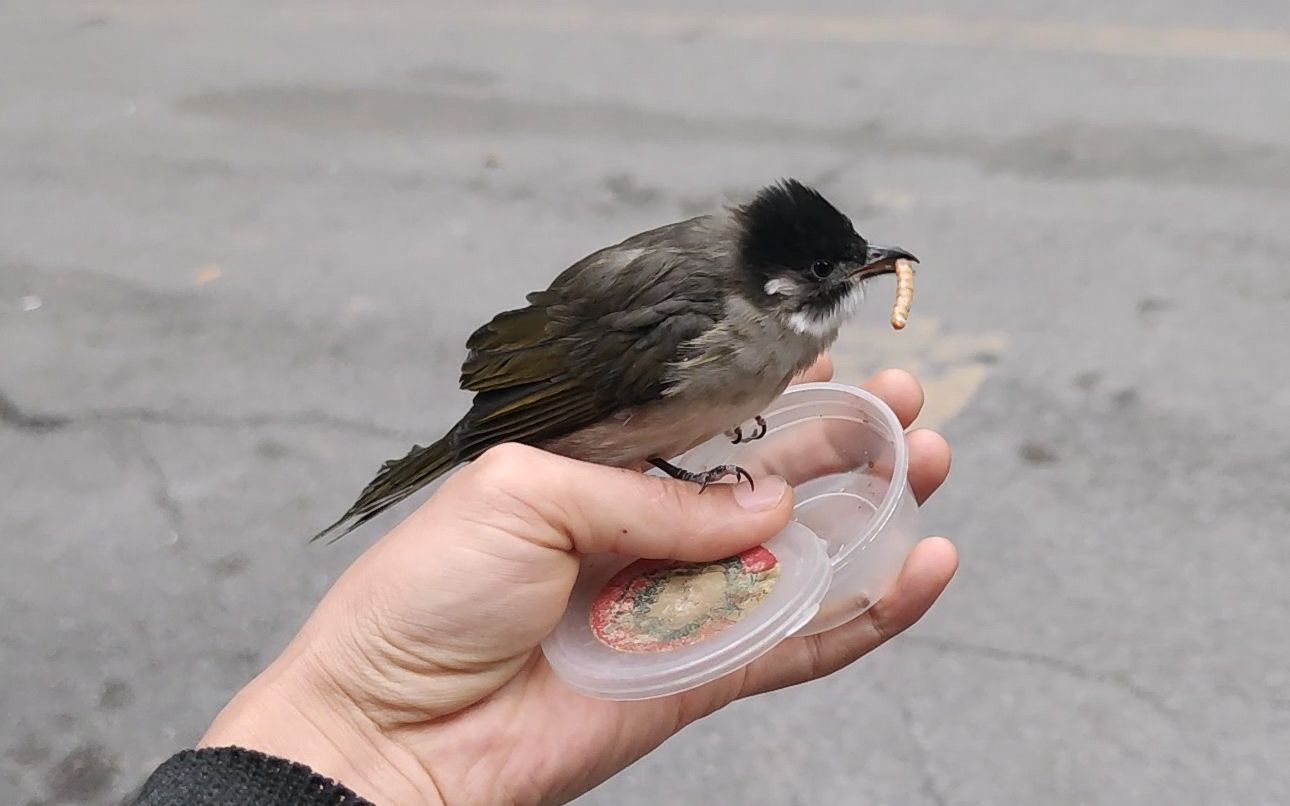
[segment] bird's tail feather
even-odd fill
[[[316,541],[338,530],[348,521],[352,521],[327,542],[332,543],[348,534],[441,476],[458,463],[449,441],[450,435],[428,446],[414,446],[406,456],[385,462],[376,476],[362,492],[354,504],[335,522],[310,539]]]

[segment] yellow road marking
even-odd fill
[[[999,361],[1003,359],[1007,343],[1007,335],[1001,332],[943,333],[937,319],[915,311],[905,331],[894,333],[889,327],[852,325],[846,328],[832,351],[836,381],[844,383],[858,383],[878,369],[892,367],[906,369],[922,380],[926,395],[924,407],[915,427],[941,428],[963,410],[977,394]]]

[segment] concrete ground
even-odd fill
[[[738,705],[690,729],[583,800],[588,804],[1283,804],[1290,801],[1290,270],[1290,12],[1283,0],[1253,0],[1229,7],[1199,0],[823,2],[789,15],[765,3],[408,4],[0,2],[0,766],[0,802],[108,804],[199,733],[224,701],[279,650],[333,579],[381,530],[323,549],[302,540],[344,507],[380,461],[442,430],[465,404],[454,383],[468,330],[592,249],[789,174],[819,183],[874,238],[909,246],[924,260],[911,327],[899,334],[885,326],[886,302],[871,306],[837,349],[839,376],[852,380],[886,364],[915,368],[929,385],[928,423],[944,428],[957,453],[950,483],[925,509],[928,530],[953,536],[964,555],[960,574],[936,609],[908,635],[833,678]]]

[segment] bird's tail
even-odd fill
[[[406,456],[385,462],[376,476],[362,492],[354,504],[336,521],[313,537],[311,543],[335,532],[348,522],[352,521],[327,542],[331,543],[340,539],[441,476],[458,463],[450,443],[451,434],[428,446],[414,446]]]

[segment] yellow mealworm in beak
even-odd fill
[[[912,304],[914,291],[914,272],[912,264],[909,260],[902,258],[894,262],[897,281],[895,302],[893,306],[890,320],[894,329],[900,330],[906,326]]]

